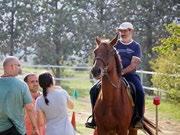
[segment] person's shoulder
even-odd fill
[[[44,99],[43,95],[41,95],[37,97],[35,101],[35,106],[42,106],[44,103]]]
[[[19,79],[17,80],[23,87],[27,87],[28,89],[28,86],[23,80]]]
[[[132,43],[133,44],[139,46],[140,46],[140,42],[139,44],[138,42],[134,40]]]
[[[55,85],[54,87],[53,85],[54,89],[57,89],[61,90],[63,88],[60,86]]]
[[[17,77],[14,81],[14,85],[16,85],[16,87],[20,90],[21,90],[22,93],[27,93],[28,92],[29,93],[28,85],[22,80],[18,78]]]
[[[115,45],[114,48],[117,49],[121,46],[122,46],[122,44],[120,40],[120,38]]]
[[[12,81],[10,82],[17,86],[23,87],[27,88],[25,87],[28,87],[26,83],[22,80],[18,78],[14,77],[15,78],[9,78],[10,80],[8,81]]]
[[[8,76],[9,80],[11,80],[18,83],[26,83],[20,79],[16,77],[9,77]]]
[[[61,93],[66,94],[67,92],[67,91],[61,87],[62,88],[57,89],[57,92],[63,94]]]
[[[37,97],[36,100],[37,101],[39,101],[43,99],[43,95],[41,95]]]
[[[56,92],[63,95],[68,95],[68,92],[64,89],[61,87],[57,87]]]

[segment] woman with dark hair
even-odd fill
[[[46,72],[39,75],[39,84],[40,86],[43,90],[43,95],[37,98],[36,103],[36,107],[38,114],[38,120],[39,126],[44,124],[45,122],[46,128],[46,135],[75,135],[75,132],[72,125],[69,120],[68,115],[67,108],[72,109],[73,109],[74,105],[67,92],[63,89],[61,87],[55,86],[54,82],[53,77],[50,73]]]

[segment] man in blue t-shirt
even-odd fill
[[[136,89],[136,104],[137,112],[138,116],[134,122],[133,125],[135,128],[141,128],[142,126],[142,121],[144,113],[144,91],[141,82],[140,78],[136,73],[136,71],[141,62],[141,51],[140,46],[137,42],[133,40],[133,33],[134,29],[132,24],[129,22],[125,22],[121,24],[117,30],[117,32],[120,36],[120,38],[115,46],[116,49],[121,58],[123,68],[122,70],[122,74],[125,79],[129,82],[133,83]],[[97,97],[99,93],[100,87],[100,83],[98,82],[91,88],[90,93],[92,108],[94,108]],[[94,117],[93,117],[91,122],[87,122],[85,125],[90,128],[95,128],[95,124]]]
[[[4,61],[3,64],[4,73],[0,78],[0,135],[24,135],[26,134],[24,120],[24,108],[25,108],[30,117],[34,131],[35,135],[39,135],[39,131],[38,128],[37,123],[34,116],[34,108],[32,102],[32,98],[29,91],[27,86],[26,83],[21,80],[19,80],[16,76],[21,73],[21,66],[20,62],[16,57],[12,56],[8,56]]]

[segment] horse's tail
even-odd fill
[[[146,132],[150,135],[155,135],[154,130],[156,130],[156,125],[145,117],[144,116],[143,123],[143,128],[144,132]],[[158,131],[160,131],[159,128]]]

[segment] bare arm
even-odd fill
[[[131,64],[122,70],[122,75],[135,71],[138,67],[141,62],[141,59],[138,57],[133,56],[131,62]]]
[[[35,131],[35,135],[40,135],[37,124],[36,117],[33,116],[35,116],[35,112],[33,103],[28,103],[30,104],[26,104],[25,107],[26,111],[28,114],[28,115],[30,118],[33,129]]]
[[[72,100],[69,98],[68,97],[67,105],[69,109],[73,109],[74,108],[74,104]]]
[[[39,130],[41,135],[43,135],[43,131],[45,127],[44,126],[46,122],[45,121],[45,116],[44,112],[43,112],[40,110],[38,110],[37,113],[37,119]]]

